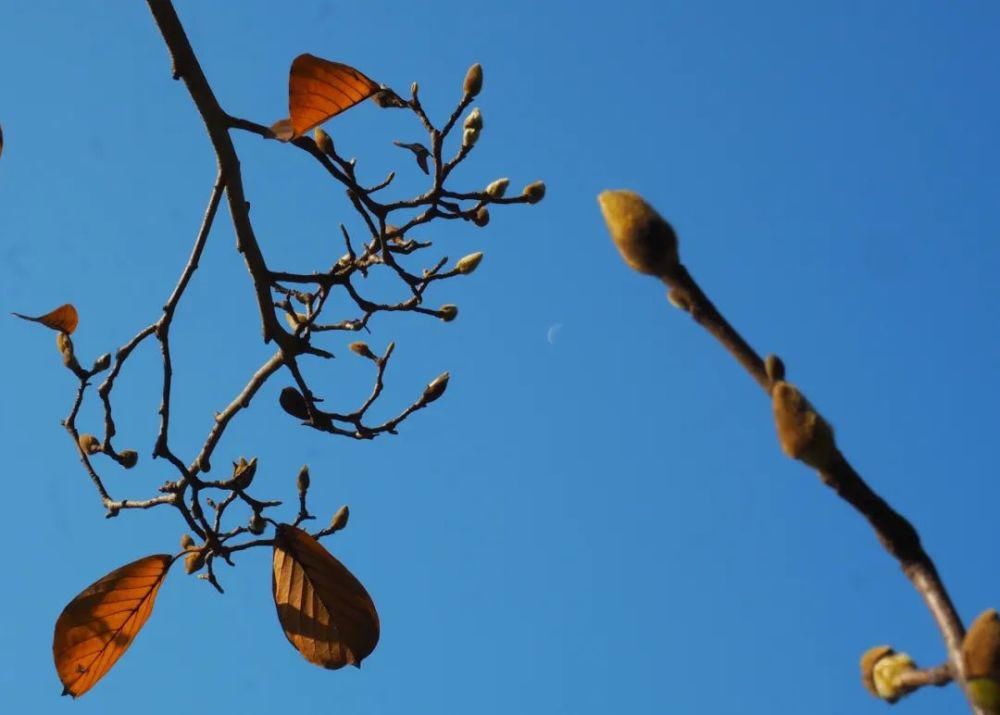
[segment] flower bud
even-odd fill
[[[257,466],[257,458],[255,457],[248,461],[242,456],[237,463],[233,463],[233,473],[230,482],[235,489],[245,490],[250,486],[254,478]]]
[[[872,647],[862,655],[860,663],[862,682],[866,690],[876,697],[881,697],[876,689],[874,678],[874,669],[877,662],[884,656],[891,655],[895,651],[889,646],[884,645]]]
[[[331,533],[341,530],[347,525],[349,518],[349,509],[347,505],[344,505],[337,511],[331,520],[329,527],[328,527]]]
[[[251,517],[247,528],[250,533],[258,536],[262,534],[266,527],[266,522],[260,514],[255,512]]]
[[[102,446],[100,440],[92,434],[81,433],[78,438],[78,443],[81,449],[88,455],[93,455],[102,451]]]
[[[463,137],[462,146],[471,148],[478,141],[480,129],[467,128],[463,130]]]
[[[203,551],[190,552],[185,556],[184,563],[185,572],[190,575],[200,570],[205,564],[205,555]]]
[[[450,376],[448,372],[444,372],[429,383],[424,390],[421,401],[425,404],[429,404],[442,396],[446,390]]]
[[[466,117],[463,123],[463,129],[470,129],[481,130],[483,127],[483,118],[480,109],[477,107],[472,110]]]
[[[362,341],[358,341],[350,344],[349,349],[356,354],[363,357],[373,360],[378,360],[377,356],[374,354],[366,343]]]
[[[1000,617],[995,609],[989,609],[978,616],[969,628],[962,645],[962,653],[965,664],[968,690],[976,705],[992,713],[1000,713]]]
[[[535,204],[539,202],[544,198],[546,191],[546,187],[543,181],[536,181],[524,187],[522,195],[527,198],[529,204]]]
[[[438,311],[438,317],[445,322],[451,322],[457,317],[458,311],[458,306],[451,304],[447,304],[440,307]]]
[[[483,257],[483,252],[476,252],[465,256],[458,261],[455,266],[455,270],[459,273],[465,275],[472,274],[481,262]]]
[[[793,384],[783,381],[776,381],[772,387],[772,407],[779,440],[782,450],[790,457],[801,461],[817,469],[824,469],[829,467],[837,452],[833,431],[829,424],[819,415],[800,391]]]
[[[311,481],[309,470],[307,465],[303,465],[298,474],[297,479],[297,489],[300,494],[304,493],[309,489]]]
[[[111,357],[109,353],[105,353],[97,358],[93,364],[92,368],[92,372],[96,373],[107,369],[110,365]]]
[[[180,540],[180,546],[182,550],[187,551],[195,546],[195,542],[189,533],[184,533]]]
[[[481,92],[483,81],[483,72],[482,67],[478,62],[469,68],[465,77],[463,85],[463,91],[466,96],[471,97],[477,96]]]
[[[897,679],[899,675],[916,669],[916,665],[910,656],[904,653],[889,653],[879,658],[873,667],[872,677],[877,696],[891,704],[910,692],[912,688],[899,683]]]
[[[479,227],[484,227],[489,223],[490,217],[488,209],[484,206],[476,211],[472,218],[474,224]]]
[[[509,185],[509,178],[501,178],[492,182],[484,189],[484,193],[492,198],[497,199],[503,197]]]
[[[320,127],[316,127],[313,132],[314,140],[318,148],[325,154],[329,156],[334,156],[334,147],[332,139],[328,133]]]
[[[629,191],[604,191],[597,198],[612,239],[626,263],[633,269],[641,273],[663,277],[672,273],[679,264],[676,234],[670,224],[636,193]]]
[[[137,465],[138,459],[138,453],[134,450],[123,450],[118,455],[122,466],[126,469],[130,469]]]

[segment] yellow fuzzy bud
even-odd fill
[[[100,440],[92,434],[81,433],[78,438],[78,443],[81,449],[88,455],[93,455],[102,451],[102,446]]]
[[[469,68],[465,77],[463,85],[463,91],[466,96],[471,97],[477,96],[481,92],[483,81],[483,72],[482,67],[478,62]]]
[[[328,133],[320,127],[316,127],[313,132],[314,140],[318,148],[325,154],[332,157],[334,154],[334,147],[332,139]]]
[[[198,551],[189,553],[185,556],[184,563],[185,572],[189,575],[198,571],[205,565],[205,555],[203,551]]]
[[[485,193],[492,198],[497,199],[503,197],[509,185],[509,178],[501,178],[492,182],[485,188],[484,193]]]
[[[529,204],[535,204],[541,201],[544,197],[546,193],[546,187],[543,181],[534,181],[523,188],[522,195],[527,198]]]
[[[459,273],[465,275],[471,274],[478,266],[482,260],[483,256],[483,252],[477,252],[465,256],[458,261],[455,266],[455,270]]]
[[[237,489],[247,489],[251,484],[255,475],[257,464],[257,458],[255,457],[248,461],[242,456],[239,461],[233,465],[233,474],[230,480],[233,487]]]
[[[378,360],[377,356],[373,353],[368,345],[362,341],[358,341],[350,344],[349,349],[356,354],[363,357],[373,360]]]
[[[676,233],[669,223],[639,195],[630,191],[617,190],[602,192],[597,198],[612,239],[626,263],[633,269],[641,273],[663,277],[673,272],[679,264]]]
[[[303,465],[298,474],[297,479],[297,488],[300,494],[305,492],[309,489],[311,481],[309,469],[307,465]]]
[[[900,684],[897,679],[899,675],[916,669],[916,665],[910,656],[904,653],[892,653],[883,656],[874,664],[872,676],[876,692],[880,698],[890,703],[894,703],[900,698],[912,690]]]
[[[425,389],[422,396],[422,403],[428,404],[440,398],[444,393],[447,387],[450,377],[449,372],[444,372],[429,383]]]
[[[463,139],[462,143],[463,147],[473,147],[478,140],[480,132],[480,129],[470,128],[463,129]]]
[[[184,533],[180,540],[180,546],[182,550],[186,551],[194,547],[195,543],[193,539],[189,533]]]
[[[779,441],[783,451],[790,457],[801,461],[817,469],[827,469],[837,454],[833,431],[829,424],[818,414],[809,402],[795,386],[785,381],[776,381],[772,387],[772,405]]]
[[[890,646],[883,645],[873,647],[866,651],[861,657],[860,664],[862,682],[866,690],[876,697],[881,697],[876,688],[874,677],[874,670],[875,666],[880,659],[895,652]]]
[[[331,520],[329,527],[331,533],[341,530],[347,525],[349,518],[349,509],[347,505],[344,505],[337,511]]]
[[[464,129],[470,129],[481,130],[483,127],[483,121],[482,114],[479,108],[474,108],[467,116],[464,121],[463,126]]]
[[[1000,617],[995,609],[989,609],[978,616],[969,628],[962,645],[962,653],[965,664],[968,691],[975,704],[993,714],[1000,713]]]
[[[458,306],[451,304],[447,304],[440,307],[438,311],[438,317],[445,322],[451,322],[458,316]]]

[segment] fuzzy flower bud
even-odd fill
[[[529,204],[535,204],[539,202],[544,198],[546,191],[546,187],[543,181],[536,181],[524,187],[522,195],[527,198]]]
[[[356,354],[363,357],[373,360],[378,360],[377,356],[373,353],[368,345],[362,341],[358,341],[350,344],[349,349]]]
[[[297,479],[297,488],[300,494],[304,493],[309,489],[311,481],[309,469],[307,465],[303,465],[298,474]]]
[[[451,322],[458,316],[458,306],[451,304],[447,304],[440,307],[438,311],[438,317],[445,322]]]
[[[472,110],[466,117],[463,123],[463,129],[470,129],[481,130],[483,127],[483,122],[482,113],[478,107]]]
[[[471,97],[477,96],[481,92],[483,81],[483,72],[482,67],[478,62],[469,68],[465,77],[463,85],[463,91],[466,96]]]
[[[484,254],[481,252],[476,252],[465,256],[458,261],[455,266],[455,270],[459,273],[465,275],[472,274],[481,262]]]
[[[772,407],[780,445],[787,456],[801,461],[817,469],[823,469],[829,466],[837,452],[833,431],[830,426],[795,386],[790,383],[779,380],[772,385]]]
[[[102,451],[102,446],[100,440],[92,434],[81,433],[78,438],[78,443],[81,449],[88,455],[93,455]]]
[[[463,139],[462,143],[463,147],[473,147],[478,140],[481,129],[467,128],[463,132]]]
[[[331,520],[329,527],[331,533],[341,530],[347,525],[349,518],[349,509],[347,505],[344,505],[337,511]]]
[[[968,691],[976,705],[990,713],[1000,713],[1000,617],[995,609],[989,609],[978,616],[969,628],[962,645],[962,653],[966,668]]]
[[[626,263],[633,269],[641,273],[663,277],[673,272],[679,264],[676,234],[670,224],[635,192],[618,190],[602,192],[597,198],[612,239]]]
[[[332,139],[328,133],[320,127],[316,127],[313,132],[314,140],[318,148],[325,154],[332,157],[334,154],[334,147]]]
[[[195,546],[195,542],[189,533],[184,533],[180,540],[180,546],[182,550],[187,551]]]
[[[487,186],[484,191],[489,197],[496,199],[503,197],[509,185],[509,178],[501,178],[494,181]]]
[[[447,387],[450,377],[449,372],[444,372],[429,383],[425,389],[422,396],[422,403],[428,404],[440,398],[444,393]]]

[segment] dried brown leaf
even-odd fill
[[[330,669],[337,669],[349,664],[360,668],[361,661],[373,651],[379,639],[379,620],[374,604],[362,584],[309,534],[293,526],[282,524],[277,528],[274,548],[272,587],[279,620],[290,643],[311,663]]]
[[[295,136],[300,136],[322,123],[371,96],[379,90],[379,85],[357,70],[347,65],[330,61],[308,54],[302,54],[295,58],[291,66],[289,80],[289,108],[291,127]]]
[[[64,333],[71,334],[76,328],[78,324],[78,312],[72,304],[65,304],[42,316],[33,317],[14,312],[13,315],[22,319],[40,323],[50,328]]]
[[[129,647],[151,614],[157,593],[173,560],[170,555],[159,554],[145,557],[111,572],[87,588],[68,604],[57,620],[53,641],[53,655],[58,675],[64,687],[63,693],[76,698],[88,691],[105,675]]]

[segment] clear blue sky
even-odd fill
[[[275,378],[222,442],[215,462],[258,455],[260,495],[291,499],[298,466],[311,464],[320,515],[350,503],[352,524],[326,543],[371,591],[382,617],[382,641],[363,669],[328,672],[307,664],[284,640],[270,598],[270,554],[258,549],[221,574],[226,596],[177,570],[166,582],[150,622],[114,672],[75,705],[61,700],[50,653],[52,624],[65,603],[98,576],[143,554],[175,550],[182,522],[167,509],[107,520],[61,426],[74,390],[47,330],[0,318],[6,551],[0,611],[0,696],[10,712],[142,712],[533,713],[878,713],[886,709],[859,686],[857,657],[868,646],[889,642],[930,666],[944,659],[939,635],[918,597],[862,521],[777,448],[766,398],[726,354],[664,300],[662,287],[625,269],[607,238],[594,197],[606,187],[636,188],[676,224],[688,268],[757,348],[783,355],[791,375],[835,424],[843,448],[863,475],[918,525],[965,618],[1000,602],[996,401],[1000,397],[999,6],[994,2],[517,2],[315,2],[177,3],[194,45],[226,110],[266,124],[285,116],[287,67],[300,51],[342,60],[403,91],[418,79],[427,107],[439,117],[457,97],[465,70],[475,60],[485,66],[484,135],[458,181],[471,188],[508,175],[515,187],[543,177],[550,191],[542,205],[497,211],[485,230],[427,230],[443,254],[487,253],[475,276],[439,286],[429,300],[462,307],[454,324],[408,316],[375,319],[371,346],[398,345],[380,415],[407,403],[439,371],[453,373],[447,398],[405,423],[399,437],[359,444],[306,431],[278,410],[275,397],[288,378]],[[0,118],[7,143],[0,161],[0,310],[36,313],[70,300],[80,308],[77,350],[86,357],[112,350],[157,315],[187,257],[213,177],[214,159],[188,94],[170,79],[166,51],[143,3],[47,2],[8,3],[0,13]],[[224,216],[175,321],[175,447],[188,459],[221,409],[269,352],[261,343],[249,283]],[[341,251],[335,222],[353,218],[338,188],[300,151],[244,135],[238,140],[257,232],[272,266],[294,270],[326,265]],[[120,445],[140,450],[140,467],[108,476],[115,495],[150,494],[171,472],[150,458],[158,391],[158,353],[151,345],[135,356],[120,383]],[[328,125],[338,145],[373,182],[396,166],[412,187],[417,174],[391,140],[420,138],[412,119],[367,104]],[[339,358],[308,367],[329,403],[349,407],[369,388],[370,371],[345,349],[352,336],[332,335],[324,342]],[[964,710],[951,688],[920,693],[898,708],[914,715]],[[80,423],[94,431],[97,410],[87,409]]]

